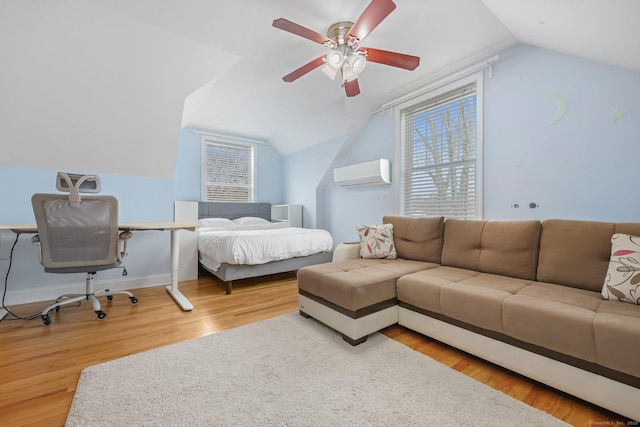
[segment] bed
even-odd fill
[[[227,295],[232,291],[233,281],[237,280],[293,271],[308,265],[330,262],[333,242],[330,234],[325,230],[292,227],[286,222],[271,222],[271,204],[265,203],[198,202],[198,259],[202,268],[225,282]]]

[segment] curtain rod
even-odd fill
[[[468,76],[474,73],[489,67],[490,71],[489,77],[492,78],[492,70],[493,64],[499,59],[499,54],[494,56],[476,64],[459,71],[445,78],[436,81],[426,86],[408,93],[393,100],[383,104],[377,109],[369,114],[372,115],[398,105],[427,93],[433,90],[437,89],[457,80]]]
[[[199,135],[211,136],[223,139],[232,140],[240,142],[259,144],[267,145],[271,145],[271,143],[267,141],[250,138],[241,137],[237,136],[233,136],[216,133],[208,132],[197,130],[193,130],[193,132]]]

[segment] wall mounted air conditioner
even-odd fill
[[[366,162],[338,168],[334,168],[334,180],[338,185],[346,187],[372,185],[391,184],[390,173],[390,161],[387,159],[379,159],[372,161]]]

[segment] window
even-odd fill
[[[405,104],[399,108],[400,128],[400,176],[401,188],[400,195],[401,213],[410,216],[444,216],[449,218],[474,219],[481,217],[481,131],[481,124],[477,89],[478,85],[477,76],[453,88],[449,86],[427,95],[409,105]]]
[[[207,201],[254,202],[254,154],[255,148],[253,144],[238,142],[224,138],[203,136],[202,143],[202,200]]]

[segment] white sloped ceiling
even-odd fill
[[[165,178],[173,177],[184,99],[191,93],[238,60],[236,56],[211,46],[84,1],[76,0],[40,0],[20,1],[2,0],[0,6],[0,162],[5,165],[77,171],[85,171]]]
[[[438,75],[481,61],[519,41],[640,71],[640,52],[634,45],[640,37],[640,2],[621,0],[394,0],[398,7],[366,39],[361,45],[421,56],[421,65],[413,72],[373,63],[367,65],[359,79],[362,95],[347,99],[338,81],[331,81],[318,69],[289,84],[280,78],[327,51],[323,46],[272,27],[272,20],[283,17],[323,34],[333,22],[357,19],[370,0],[236,0],[0,0],[0,165],[79,170],[167,178],[172,178],[180,128],[190,126],[269,141],[284,155],[358,130],[371,112],[387,100]]]

